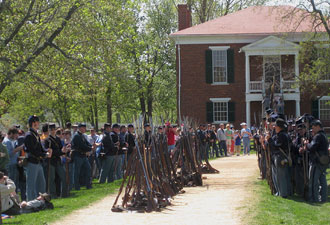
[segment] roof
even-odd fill
[[[172,37],[185,36],[221,35],[244,34],[274,34],[296,32],[313,32],[313,21],[310,15],[307,11],[290,6],[253,6],[218,18],[171,34]],[[323,31],[321,28],[317,31]]]

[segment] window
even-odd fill
[[[227,50],[213,50],[212,52],[212,56],[213,74],[213,82],[216,83],[226,83],[227,81]]]
[[[323,99],[319,100],[319,111],[320,119],[323,120],[330,120],[330,101],[329,99],[321,100]]]
[[[214,122],[227,122],[228,120],[228,102],[213,102],[213,108]]]

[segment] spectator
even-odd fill
[[[231,150],[232,142],[233,134],[231,129],[230,128],[230,124],[227,124],[226,127],[225,131],[226,139],[226,143],[227,151],[231,156]]]
[[[17,128],[10,128],[7,133],[7,137],[4,138],[3,143],[4,144],[6,145],[8,151],[9,157],[9,163],[7,167],[8,169],[8,175],[11,180],[16,184],[18,184],[19,180],[18,162],[18,158],[20,150],[22,150],[23,146],[22,146],[15,148],[15,141],[17,140],[18,136],[18,132]]]
[[[169,153],[174,150],[175,146],[175,136],[176,134],[173,128],[170,123],[167,123],[166,125],[165,132],[168,139],[168,149]]]
[[[242,128],[241,132],[241,136],[243,139],[243,151],[244,155],[248,154],[249,156],[250,152],[250,142],[251,132],[249,128],[247,128],[247,124],[244,122],[242,123],[241,124]]]
[[[15,191],[16,187],[13,181],[6,176],[5,177],[3,172],[0,172],[0,184],[1,204],[1,213],[3,213],[7,215],[15,215],[19,214],[19,210],[16,206],[15,208],[15,202],[13,201],[11,196],[16,194]]]
[[[234,154],[237,154],[235,155],[240,156],[241,146],[241,139],[240,132],[237,130],[236,129],[234,136],[235,145],[234,147],[235,149]]]
[[[219,142],[219,148],[221,156],[223,156],[223,152],[221,151],[224,151],[224,155],[227,156],[227,149],[226,142],[227,138],[225,134],[224,128],[224,124],[222,123],[221,122],[220,127],[217,132],[217,138]]]
[[[6,169],[9,162],[9,156],[8,151],[6,145],[5,146],[2,142],[4,138],[4,135],[1,131],[0,134],[0,143],[1,141],[0,146],[0,171],[4,173],[6,176],[8,173],[7,169]]]
[[[19,134],[19,136],[16,142],[15,143],[15,148],[22,146],[22,150],[19,153],[18,167],[19,177],[19,183],[17,184],[16,185],[20,191],[21,199],[21,200],[25,201],[26,199],[26,182],[25,167],[27,162],[27,158],[24,150],[24,146],[25,134],[23,130],[19,130],[18,136]]]
[[[100,166],[97,158],[96,157],[96,149],[92,151],[88,157],[89,162],[91,167],[92,172],[92,176],[93,178],[97,178],[99,176]],[[88,140],[91,145],[94,145],[96,142],[99,136],[97,134],[93,126],[90,130],[90,135],[88,135]]]

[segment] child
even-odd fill
[[[241,139],[240,132],[237,130],[236,129],[234,136],[235,144],[234,149],[235,147],[235,151],[234,154],[235,152],[238,157],[240,155],[241,147]]]

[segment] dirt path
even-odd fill
[[[168,207],[161,212],[145,213],[114,213],[110,211],[116,195],[112,195],[107,197],[102,200],[75,212],[54,223],[59,225],[68,224],[80,225],[81,224],[142,224],[181,224],[205,224],[209,225],[214,224],[224,224],[228,225],[237,224],[241,224],[241,216],[244,212],[244,203],[247,199],[249,187],[253,181],[252,176],[256,174],[257,170],[256,155],[251,156],[229,157],[211,161],[212,166],[220,170],[220,174],[212,174],[202,175],[208,177],[204,181],[203,187],[183,188],[187,192],[176,196],[172,202],[172,206]]]

